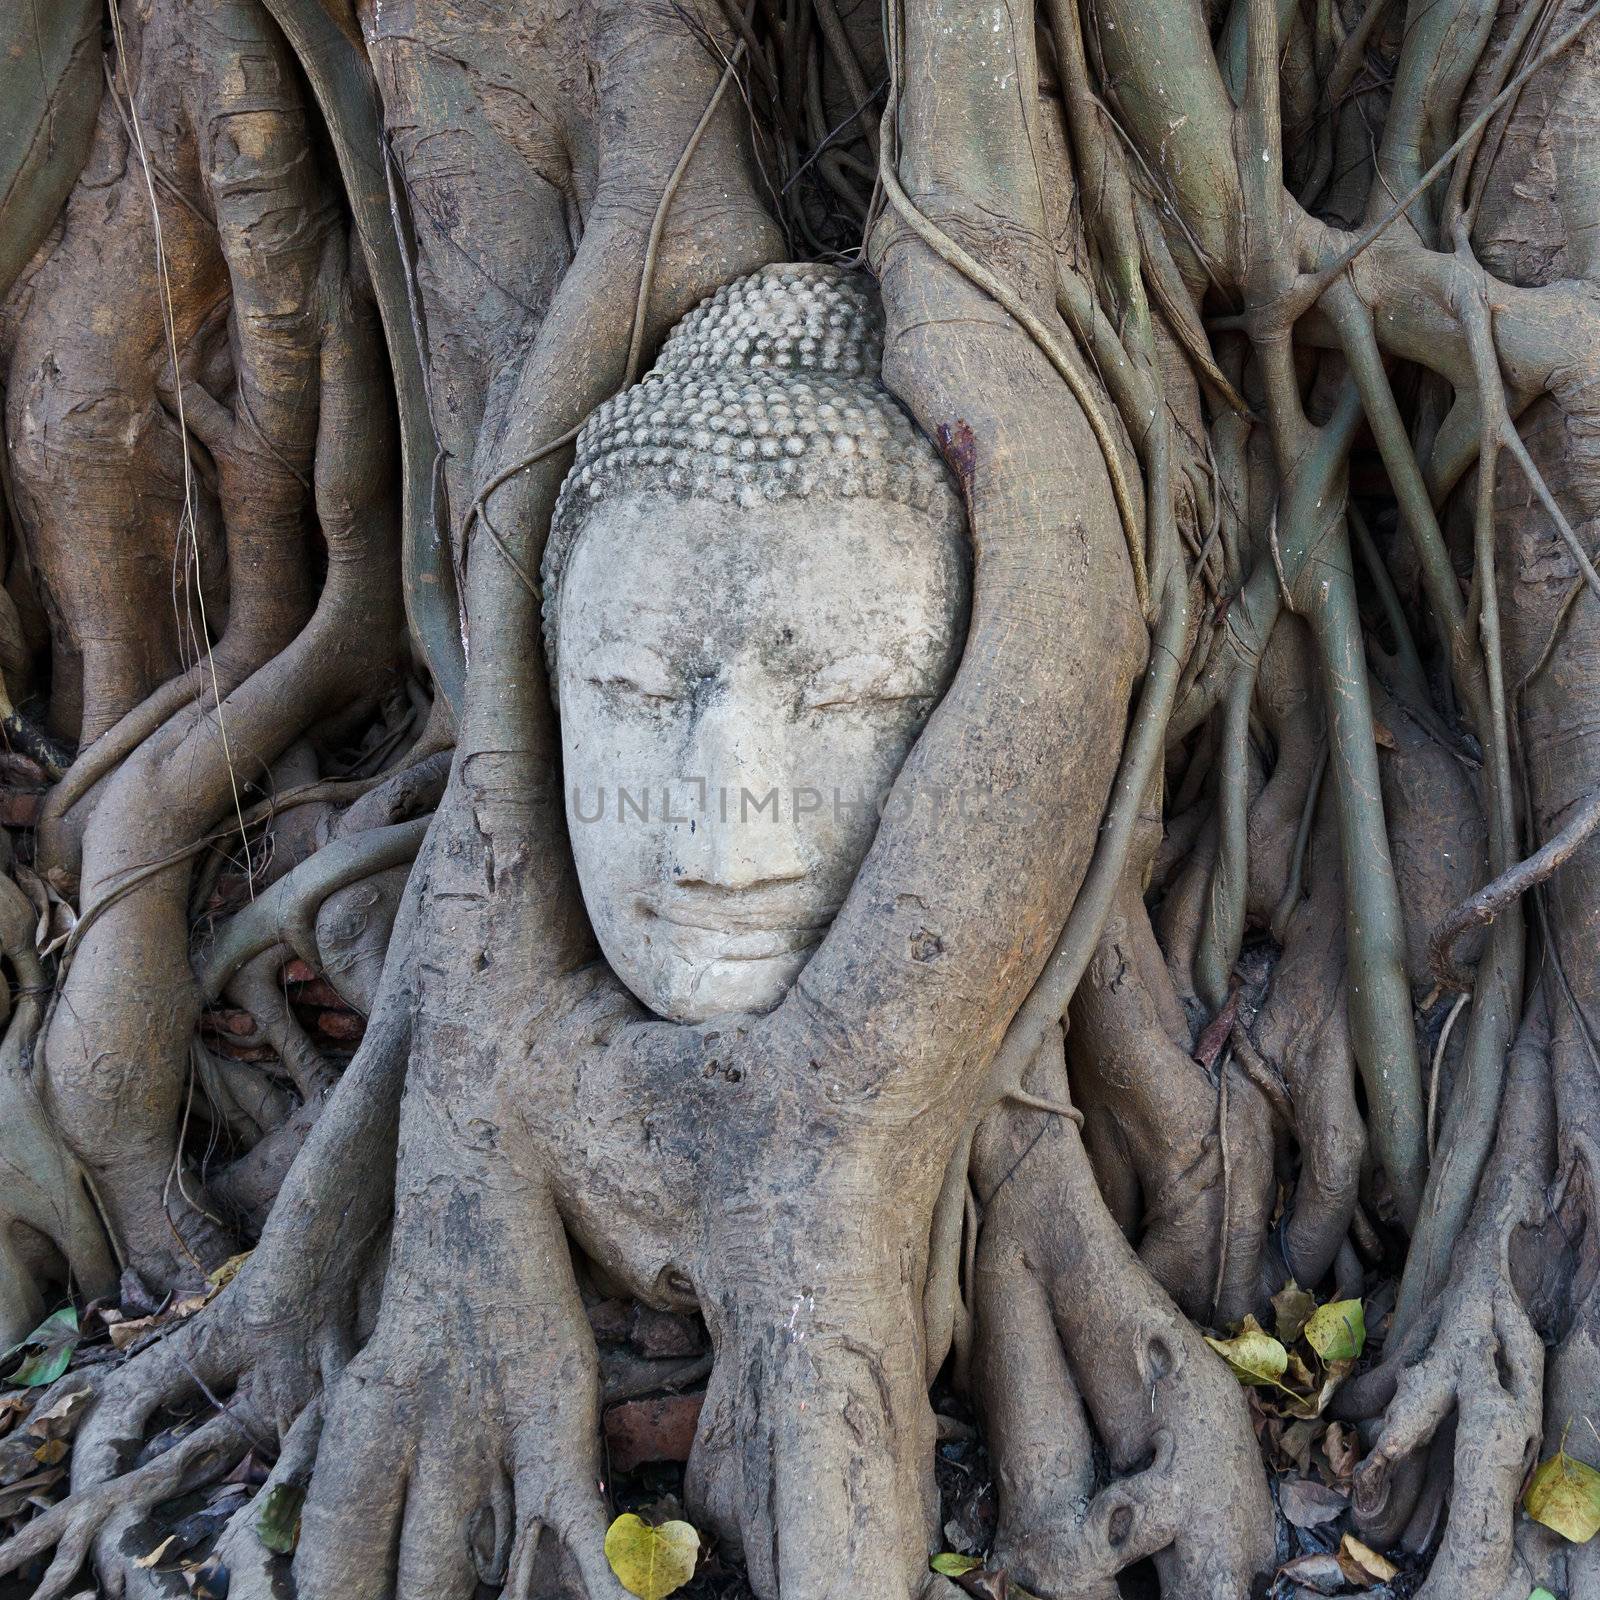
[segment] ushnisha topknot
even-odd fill
[[[561,576],[582,529],[597,507],[622,492],[665,491],[685,500],[707,499],[754,508],[790,497],[825,495],[900,503],[959,524],[964,514],[953,482],[933,447],[881,382],[883,319],[874,284],[864,275],[816,263],[771,265],[723,287],[683,318],[665,341],[655,366],[642,380],[595,409],[578,436],[574,463],[560,490],[542,567],[545,642],[554,683]]]

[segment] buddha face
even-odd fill
[[[955,668],[964,634],[968,578],[960,530],[897,503],[827,498],[783,500],[755,511],[650,492],[622,495],[595,509],[569,557],[560,588],[558,689],[569,825],[581,887],[600,944],[616,973],[653,1012],[681,1022],[770,1009],[781,1000],[823,936],[852,884],[877,829],[882,801]]]

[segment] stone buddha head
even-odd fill
[[[597,410],[584,427],[555,512],[543,569],[545,639],[561,722],[568,821],[581,889],[600,945],[616,973],[651,1011],[679,1022],[772,1008],[783,998],[838,911],[870,846],[894,778],[956,668],[965,634],[971,572],[962,505],[943,463],[881,382],[882,316],[870,280],[824,265],[778,265],[732,283],[682,319],[647,377]]]

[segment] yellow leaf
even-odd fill
[[[1396,1577],[1399,1571],[1397,1566],[1350,1534],[1344,1534],[1338,1553],[1338,1559],[1341,1567],[1352,1581],[1386,1583]]]
[[[1366,1334],[1362,1304],[1358,1299],[1333,1302],[1318,1308],[1308,1321],[1304,1330],[1305,1339],[1325,1362],[1358,1358],[1364,1347]]]
[[[1278,1384],[1288,1366],[1288,1354],[1283,1344],[1260,1329],[1248,1316],[1241,1333],[1234,1338],[1223,1340],[1206,1337],[1206,1343],[1222,1357],[1240,1380],[1250,1385]]]
[[[948,1577],[959,1577],[982,1566],[981,1558],[950,1552],[944,1552],[933,1556],[930,1560],[930,1569],[939,1574]]]
[[[699,1536],[694,1526],[684,1521],[669,1521],[653,1528],[631,1512],[617,1518],[606,1533],[605,1546],[606,1557],[621,1586],[642,1600],[664,1600],[691,1580],[698,1558]]]
[[[1585,1543],[1600,1530],[1600,1472],[1582,1461],[1568,1455],[1563,1449],[1540,1465],[1533,1475],[1523,1499],[1524,1508],[1533,1519],[1559,1533],[1571,1542]]]
[[[171,1534],[146,1555],[135,1560],[134,1567],[141,1569],[149,1569],[154,1567],[161,1559],[168,1547],[174,1543],[177,1536]]]
[[[249,1259],[251,1252],[246,1251],[229,1258],[208,1275],[207,1282],[213,1294],[231,1282],[245,1262]]]

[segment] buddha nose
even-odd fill
[[[678,882],[728,890],[746,890],[768,883],[792,882],[805,876],[811,863],[797,824],[794,790],[797,780],[788,770],[787,751],[780,733],[761,728],[762,719],[725,703],[706,707],[697,725],[691,757],[706,785],[706,804],[691,833],[679,835],[677,855]]]

